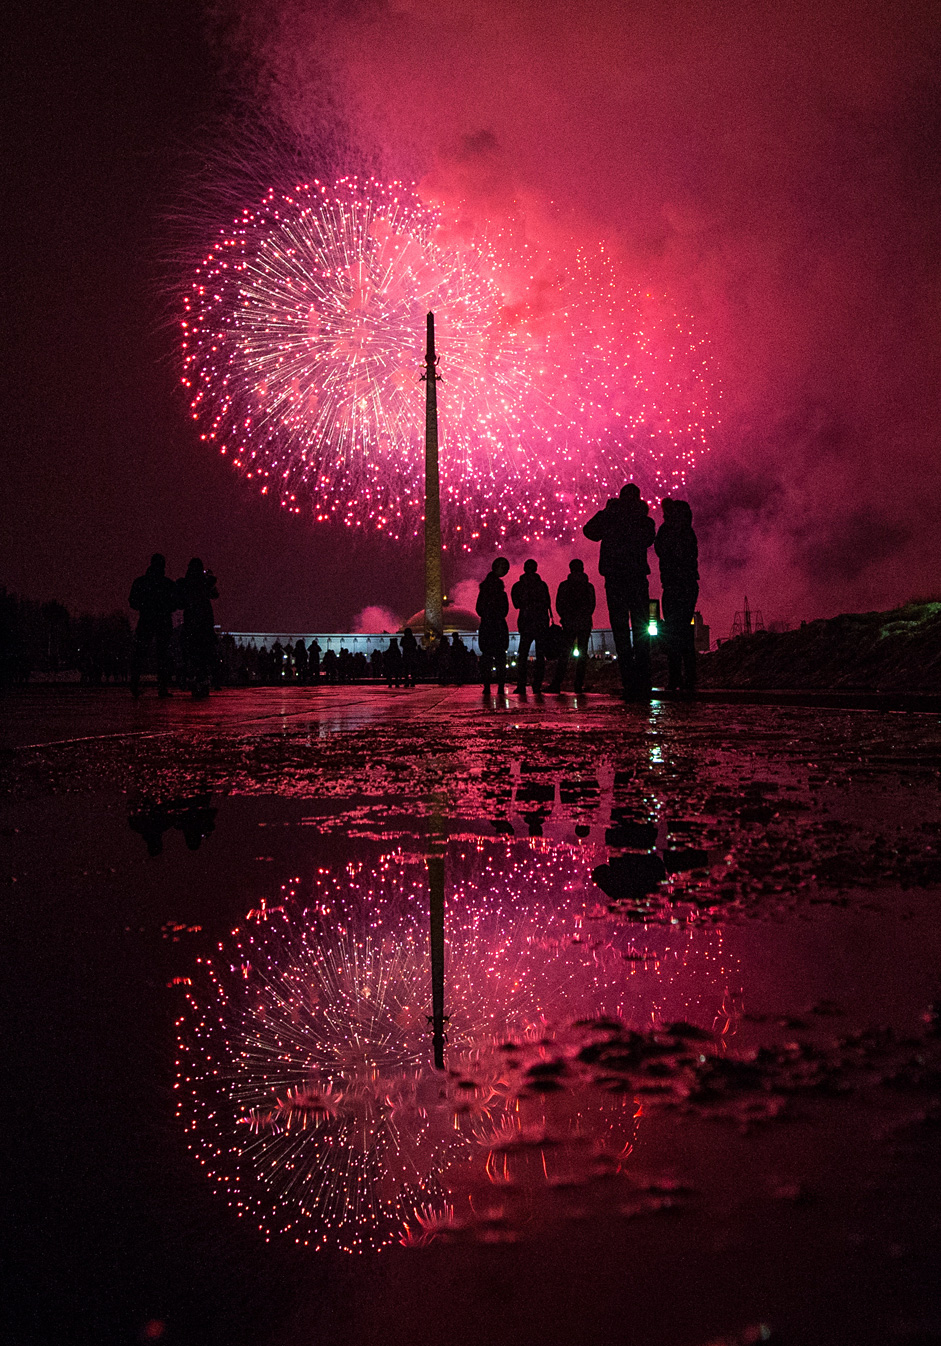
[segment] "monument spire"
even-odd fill
[[[425,617],[424,629],[426,641],[433,644],[441,639],[443,626],[440,503],[436,385],[438,379],[434,332],[434,314],[429,312],[427,316],[427,335],[424,378],[426,382],[425,457]]]

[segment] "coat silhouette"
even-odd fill
[[[511,598],[518,612],[519,645],[516,692],[523,695],[526,690],[529,652],[531,647],[536,647],[532,679],[532,689],[538,694],[541,690],[545,668],[546,652],[545,642],[551,623],[551,600],[548,586],[538,573],[537,561],[530,559],[524,563],[523,573],[511,589]]]
[[[187,682],[195,699],[203,698],[209,695],[216,644],[212,600],[219,597],[215,576],[204,569],[202,561],[194,557],[190,562],[185,575],[178,583],[178,601],[183,610],[183,645]],[[277,675],[280,682],[282,669],[279,664]]]
[[[662,611],[668,663],[668,688],[692,690],[696,683],[696,663],[694,617],[699,594],[698,543],[692,524],[692,511],[687,501],[665,499],[662,503],[663,522],[656,535],[655,550],[658,557],[662,590]]]
[[[481,620],[478,635],[478,647],[481,655],[483,694],[489,696],[491,683],[495,680],[501,694],[506,680],[506,654],[509,643],[509,629],[507,620],[509,603],[503,580],[509,569],[509,561],[499,556],[493,563],[490,571],[481,583],[476,604],[476,611]]]
[[[569,658],[576,650],[574,688],[576,693],[583,692],[596,596],[594,587],[585,573],[583,562],[576,558],[570,562],[569,575],[558,587],[556,599],[556,609],[563,631],[563,645],[550,690],[556,693],[560,692],[567,672]]]
[[[140,692],[140,679],[144,661],[151,644],[155,645],[158,693],[162,697],[170,696],[169,685],[171,675],[170,644],[172,633],[172,614],[181,606],[176,585],[166,574],[166,560],[162,554],[156,553],[152,557],[146,573],[133,581],[129,597],[129,606],[140,614],[135,632],[131,674],[131,691],[136,698]]]
[[[605,580],[605,591],[624,695],[630,699],[648,697],[650,692],[649,595],[647,551],[655,539],[656,527],[635,483],[629,483],[584,525],[583,534],[591,540],[600,542],[599,569]]]

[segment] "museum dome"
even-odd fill
[[[445,602],[443,606],[443,628],[445,632],[476,632],[481,624],[477,613],[469,609]],[[424,629],[425,613],[423,608],[409,618],[399,630],[404,630],[405,626],[410,627],[415,634]]]

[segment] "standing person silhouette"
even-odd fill
[[[418,643],[415,636],[410,627],[406,626],[401,637],[400,644],[402,656],[402,670],[404,687],[414,687],[416,683],[416,668],[418,657]]]
[[[535,646],[535,656],[532,680],[532,689],[537,695],[541,692],[546,660],[545,643],[551,623],[551,600],[548,586],[538,573],[537,562],[529,558],[524,564],[523,573],[512,588],[511,595],[514,606],[518,609],[519,650],[518,657],[516,694],[525,695],[527,682],[527,670],[530,647]]]
[[[556,610],[562,627],[564,642],[549,692],[560,693],[567,670],[569,657],[575,650],[574,692],[578,694],[583,692],[592,625],[592,620],[596,604],[595,590],[584,570],[584,563],[577,557],[570,562],[569,575],[558,587],[556,599]]]
[[[627,700],[649,699],[651,685],[649,633],[649,595],[647,551],[655,540],[656,530],[654,522],[636,484],[629,483],[621,489],[618,497],[613,498],[584,525],[583,534],[591,540],[600,542],[599,569],[605,581],[605,591],[624,695]]]
[[[178,583],[178,604],[183,610],[183,624],[182,639],[187,679],[194,699],[204,699],[209,696],[216,641],[212,600],[219,597],[215,576],[205,569],[200,558],[192,558],[185,575]],[[276,672],[276,681],[282,681],[282,656],[279,656]]]
[[[317,685],[320,679],[321,659],[321,649],[317,640],[313,638],[308,649],[308,678],[311,685]]]
[[[398,688],[401,684],[402,674],[402,653],[397,637],[392,637],[387,648],[384,652],[383,659],[383,668],[388,687],[394,687]]]
[[[509,643],[509,630],[507,620],[509,609],[509,601],[503,581],[510,568],[507,558],[499,557],[492,563],[490,571],[480,585],[476,606],[476,611],[481,620],[478,635],[478,647],[480,651],[482,667],[483,696],[489,698],[492,680],[496,681],[499,693],[503,695],[506,678],[506,654]]]
[[[140,696],[140,676],[147,651],[153,642],[156,651],[158,696],[166,698],[172,695],[169,688],[171,665],[169,648],[172,634],[172,615],[180,606],[176,585],[166,574],[166,560],[162,554],[156,553],[152,557],[146,573],[133,581],[128,603],[139,615],[134,637],[130,683],[132,695],[136,698]]]
[[[658,557],[662,590],[662,605],[668,661],[668,689],[693,691],[696,684],[696,662],[694,616],[699,593],[698,544],[692,525],[692,511],[687,501],[664,499],[662,503],[663,522],[657,534],[654,546]]]

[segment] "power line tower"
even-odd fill
[[[765,627],[761,611],[750,609],[747,596],[745,596],[742,610],[735,613],[731,634],[731,638],[743,635],[750,635],[758,631],[764,631]]]

